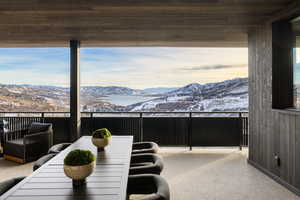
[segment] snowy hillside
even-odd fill
[[[85,94],[97,97],[109,95],[139,95],[143,94],[143,91],[141,90],[137,90],[125,87],[113,86],[104,87],[98,86],[87,86],[85,87],[81,87],[81,91],[84,96]]]
[[[202,85],[197,83],[191,84],[173,91],[166,93],[165,96],[144,102],[128,106],[128,111],[244,111],[248,110],[248,79],[244,78],[245,79],[237,78],[239,79],[228,80],[223,82],[215,83],[211,83]]]
[[[142,90],[138,90],[125,87],[113,86],[107,87],[93,86],[81,87],[81,107],[82,111],[91,112],[121,111],[125,112],[136,111],[213,111],[244,111],[248,110],[248,78],[238,78],[222,82],[205,84],[193,83],[180,88],[150,88]],[[69,111],[69,88],[46,86],[18,85],[0,85],[0,111],[10,112],[23,111]],[[135,103],[127,106],[118,105],[111,102],[111,98],[125,99],[130,97],[138,100]],[[147,101],[141,99],[147,96]]]

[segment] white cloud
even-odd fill
[[[126,59],[123,58],[119,60],[117,56],[114,61],[101,59],[90,62],[83,61],[82,68],[82,84],[87,85],[120,85],[135,88],[158,87],[167,87],[182,86],[194,82],[202,83],[222,81],[228,79],[239,77],[248,77],[248,68],[243,66],[247,65],[248,56],[247,49],[233,49],[229,48],[225,49],[213,48],[129,48],[127,49],[118,49],[119,52],[126,54]],[[198,72],[184,71],[179,71],[178,69],[188,66],[201,66],[204,65],[237,65],[242,66],[229,69],[203,70]]]
[[[247,65],[248,57],[248,53],[246,48],[148,48],[103,48],[101,49],[82,49],[81,56],[81,75],[82,85],[100,85],[104,86],[111,85],[117,85],[135,88],[160,87],[167,87],[182,86],[194,82],[202,83],[222,81],[228,79],[239,77],[248,77],[248,67],[237,67],[225,69],[215,69],[194,71],[190,70],[179,70],[186,67],[197,66],[230,65]],[[53,50],[43,50],[35,56],[34,51],[28,51],[23,55],[21,50],[14,53],[7,54],[2,49],[0,57],[0,83],[19,84],[28,84],[51,85],[65,86],[69,85],[69,63],[67,50]]]

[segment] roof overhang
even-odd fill
[[[121,46],[147,46],[210,47],[246,47],[248,30],[288,6],[291,0],[172,0],[55,0],[28,0],[24,1],[14,0],[0,0],[0,47],[64,47],[69,46],[69,40],[81,40],[81,46],[88,47]]]

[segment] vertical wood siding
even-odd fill
[[[299,195],[300,187],[300,115],[293,112],[281,112],[277,110],[272,110],[272,32],[271,25],[261,25],[254,29],[250,30],[248,38],[249,42],[249,131],[250,135],[249,146],[249,158],[250,162],[258,166],[264,170],[270,173],[276,178],[285,184],[289,184]],[[277,166],[275,158],[276,155],[280,157],[281,162],[281,166]]]

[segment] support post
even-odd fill
[[[71,40],[70,43],[70,137],[71,141],[74,141],[80,137],[81,116],[80,115],[80,66],[79,64],[80,60],[79,56],[80,46],[80,42],[75,40]]]
[[[240,133],[240,139],[239,150],[242,151],[243,139],[244,134],[244,130],[243,127],[244,129],[243,124],[242,114],[243,113],[239,112],[239,119]]]
[[[189,120],[188,124],[189,122],[188,129],[188,136],[189,150],[192,151],[192,112],[189,112]]]

